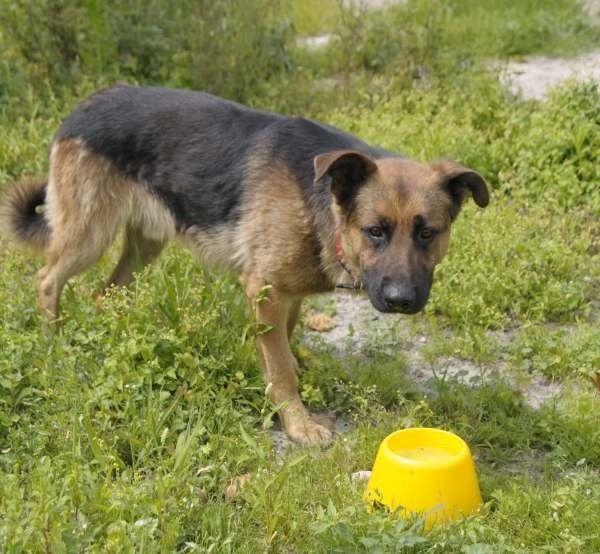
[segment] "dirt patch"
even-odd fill
[[[584,0],[583,4],[583,8],[585,13],[594,18],[600,18],[600,0]]]
[[[336,325],[331,331],[317,333],[305,328],[303,339],[309,348],[316,347],[322,341],[342,358],[375,350],[392,355],[396,352],[407,359],[407,372],[413,381],[425,390],[433,379],[452,379],[469,386],[481,386],[495,379],[502,379],[511,387],[519,390],[530,407],[537,409],[545,402],[557,396],[561,390],[561,384],[536,376],[513,375],[504,362],[480,364],[468,359],[449,356],[437,358],[434,363],[428,361],[424,353],[430,339],[426,334],[415,334],[408,316],[397,314],[382,314],[376,311],[365,296],[354,293],[335,293],[330,296],[336,313],[332,318]],[[514,340],[516,331],[502,332],[492,333],[499,344],[505,344]]]
[[[501,80],[514,94],[518,94],[527,99],[544,100],[552,89],[566,81],[571,80],[585,81],[592,80],[600,84],[600,49],[575,58],[532,57],[522,62],[509,62],[501,76]]]

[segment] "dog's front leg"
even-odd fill
[[[324,445],[331,441],[332,433],[328,428],[315,421],[303,404],[298,391],[297,362],[291,351],[288,336],[288,323],[296,316],[292,312],[298,309],[299,298],[283,293],[274,286],[266,288],[261,280],[246,275],[242,278],[257,323],[265,328],[260,330],[257,337],[258,347],[262,362],[268,397],[276,406],[280,406],[279,414],[286,432],[292,440],[305,445]]]

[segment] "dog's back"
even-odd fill
[[[249,159],[265,128],[283,118],[276,115],[258,111],[203,93],[154,87],[120,86],[97,93],[88,99],[64,121],[55,138],[55,144],[69,139],[81,141],[89,151],[106,159],[131,180],[149,187],[173,215],[179,228],[194,226],[207,227],[239,216],[241,183]]]

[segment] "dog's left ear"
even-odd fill
[[[371,158],[361,152],[353,150],[338,150],[318,155],[314,158],[315,182],[319,182],[328,176],[332,193],[342,208],[348,208],[360,187],[373,172],[377,171],[377,166]]]
[[[449,160],[441,160],[431,165],[442,175],[441,187],[450,195],[452,201],[451,218],[455,219],[459,212],[463,202],[467,194],[471,193],[473,199],[478,206],[483,208],[487,206],[489,202],[489,194],[487,184],[484,178],[478,173],[471,169],[467,168],[456,162]]]

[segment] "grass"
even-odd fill
[[[333,0],[326,1],[312,0],[293,0],[292,4],[293,14],[293,20],[296,32],[300,36],[310,36],[321,35],[332,32],[338,27],[343,15],[343,7],[340,2]]]
[[[245,302],[235,278],[200,268],[187,252],[173,245],[126,290],[114,290],[98,304],[90,297],[115,262],[116,248],[88,273],[72,281],[63,295],[64,324],[59,334],[48,337],[37,314],[33,282],[41,261],[0,241],[0,549],[7,552],[460,552],[598,552],[600,548],[600,409],[591,378],[600,367],[598,323],[600,208],[599,191],[600,93],[594,84],[567,84],[544,103],[525,102],[504,92],[488,60],[540,52],[571,53],[591,46],[598,32],[569,2],[438,2],[421,0],[378,14],[351,15],[332,2],[293,3],[296,33],[339,32],[341,42],[322,54],[290,53],[291,67],[266,78],[257,89],[250,78],[243,93],[254,105],[313,116],[352,131],[367,140],[424,159],[451,156],[483,172],[493,188],[492,204],[484,212],[468,204],[455,225],[449,254],[439,270],[426,312],[399,325],[370,322],[357,351],[297,340],[294,347],[302,367],[301,392],[310,408],[340,413],[354,425],[327,450],[291,448],[281,458],[272,449],[273,408],[266,403]],[[424,534],[418,521],[403,522],[384,512],[367,513],[362,500],[363,486],[352,482],[350,473],[371,467],[379,441],[390,431],[412,425],[438,426],[457,432],[469,442],[475,455],[486,507],[480,515]],[[0,87],[0,188],[22,173],[44,173],[51,134],[76,101],[108,79],[84,67],[59,83],[24,70],[12,48],[2,63],[10,76]],[[533,409],[526,400],[530,380],[549,379],[560,385],[560,396]],[[415,381],[407,348],[417,335],[427,337],[421,360],[431,377],[423,384]],[[480,367],[485,378],[468,385],[443,373],[447,360]],[[253,478],[233,502],[224,493],[232,478],[249,473]],[[311,305],[336,316],[330,296],[311,300]],[[334,76],[327,86],[315,89],[315,81]]]

